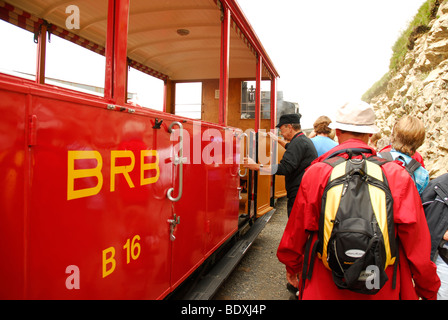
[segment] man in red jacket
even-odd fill
[[[430,260],[431,240],[419,194],[410,176],[401,166],[392,162],[386,163],[382,167],[390,188],[393,198],[394,222],[399,241],[399,259],[395,289],[393,289],[392,280],[387,281],[383,288],[374,295],[366,295],[347,290],[341,290],[334,284],[331,271],[325,267],[320,258],[316,255],[311,279],[306,281],[303,289],[299,286],[302,282],[301,276],[306,243],[309,235],[313,235],[313,243],[317,238],[321,208],[322,197],[333,167],[321,161],[337,151],[352,148],[370,149],[371,153],[364,153],[367,157],[376,154],[375,150],[368,146],[369,137],[379,129],[374,125],[375,117],[373,109],[369,104],[360,101],[346,104],[337,111],[336,120],[333,124],[340,144],[325,154],[315,160],[314,164],[309,167],[304,176],[293,208],[277,252],[278,259],[286,266],[288,282],[297,288],[302,289],[301,295],[302,299],[416,299],[420,297],[424,299],[436,299],[440,281],[437,275],[435,264]],[[394,266],[390,266],[385,270],[389,279],[393,278]],[[348,158],[346,152],[339,155]]]

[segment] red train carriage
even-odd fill
[[[126,0],[76,0],[65,3],[53,0],[0,0],[0,18],[10,24],[33,33],[36,44],[36,70],[31,76],[20,73],[0,73],[0,235],[2,263],[0,267],[0,297],[11,299],[159,299],[167,297],[224,244],[239,234],[242,219],[251,222],[272,210],[272,198],[285,195],[282,180],[240,171],[240,158],[246,151],[255,156],[260,149],[270,157],[270,140],[258,131],[274,128],[276,120],[276,70],[235,0],[172,0],[168,1]],[[69,87],[51,82],[47,74],[49,36],[62,38],[103,57],[104,90],[99,94],[87,93],[74,83]],[[159,111],[132,103],[128,99],[128,72],[134,69],[162,81],[163,105]],[[177,84],[198,81],[202,90],[197,120],[179,115],[176,94]],[[241,111],[245,93],[254,97],[254,108],[243,117]],[[270,99],[265,107],[262,100],[261,82],[270,81]],[[14,50],[16,43],[9,43],[1,50]],[[247,88],[248,81],[255,81],[255,88]],[[94,74],[83,73],[86,80]]]

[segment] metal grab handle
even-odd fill
[[[270,162],[271,160],[271,165],[276,165],[278,160],[278,142],[271,137],[270,142],[271,151],[270,153],[271,157]],[[275,132],[274,134],[271,130],[271,133],[275,135]],[[276,134],[277,137],[278,139],[278,137]]]
[[[177,197],[173,198],[174,187],[170,188],[167,193],[167,198],[173,202],[176,202],[180,200],[182,196],[183,188],[183,163],[186,162],[186,158],[183,157],[183,127],[181,123],[176,121],[171,123],[168,129],[168,133],[172,133],[172,129],[174,125],[176,125],[180,128],[179,141],[180,146],[179,149],[179,155],[174,157],[174,162],[173,160],[174,165],[179,165],[179,188]]]
[[[245,136],[246,138],[246,156],[249,156],[249,144],[248,137],[246,133],[242,133],[239,137],[240,140],[242,136]],[[241,168],[238,173],[240,177],[245,177],[247,174],[247,169],[246,167],[243,175],[241,172]]]

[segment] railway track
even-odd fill
[[[280,198],[275,207],[276,211],[234,270],[212,298],[215,300],[288,300],[291,296],[286,287],[286,278],[284,265],[279,262],[276,256],[276,251],[284,230],[287,221],[286,202],[286,198]]]

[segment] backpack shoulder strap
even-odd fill
[[[394,161],[394,160],[390,152],[382,152],[384,153],[380,153],[381,157],[375,156],[368,157],[367,160],[371,162],[375,163],[380,166],[380,167],[386,163]],[[393,275],[392,280],[392,288],[394,289],[396,288],[397,270],[399,262],[399,246],[398,233],[395,238],[395,253],[396,259],[394,265]],[[378,180],[375,178],[378,182],[382,183],[387,186],[388,186],[387,180],[383,181],[384,180]],[[392,240],[390,237],[389,241],[390,245]]]
[[[323,162],[329,165],[334,168],[339,164],[348,160],[342,157],[337,156],[333,156],[333,157],[325,159]]]
[[[411,175],[412,176],[413,174],[421,165],[417,160],[413,159],[405,166],[406,168],[406,169]]]
[[[384,165],[386,163],[393,161],[393,158],[392,160],[388,160],[388,159],[376,156],[369,156],[371,157],[367,157],[367,160],[380,166]]]
[[[394,161],[393,157],[392,156],[391,152],[382,152],[377,155],[381,156],[381,158],[383,158],[389,161]]]
[[[312,265],[313,265],[314,256],[310,256],[311,245],[313,237],[313,232],[311,232],[306,243],[303,263],[301,281],[301,286],[299,292],[299,300],[302,300],[301,299],[305,285],[306,279],[308,279],[308,274],[313,272],[312,271],[312,267],[310,268],[308,268],[308,265],[311,261],[311,265]]]
[[[418,161],[412,158],[410,162],[406,164],[406,163],[405,159],[401,156],[400,156],[396,159],[398,159],[405,164],[404,166],[411,176],[413,176],[413,174],[421,165]],[[392,152],[382,152],[378,154],[383,158],[388,160],[389,161],[394,161],[394,159],[391,153]]]

